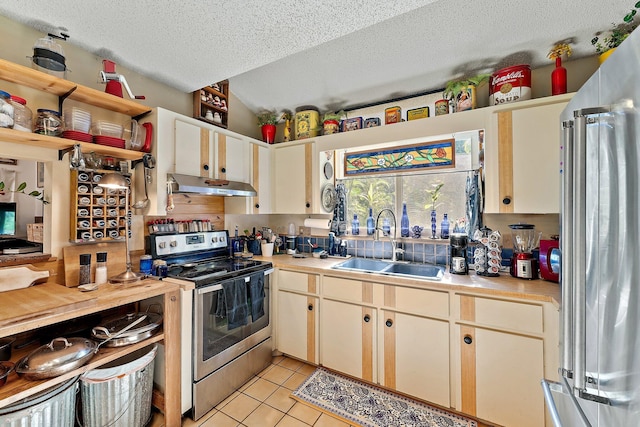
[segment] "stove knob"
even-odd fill
[[[175,247],[177,246],[177,242],[178,241],[174,240],[170,242],[170,247]]]
[[[166,242],[159,242],[158,245],[160,249],[165,249],[166,247]]]
[[[217,237],[212,237],[211,241],[213,242],[211,243],[215,243],[219,240],[218,239]]]

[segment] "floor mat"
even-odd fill
[[[340,375],[319,367],[291,394],[293,398],[303,403],[310,404],[325,412],[338,417],[351,424],[372,427],[477,427],[476,421],[375,387]]]

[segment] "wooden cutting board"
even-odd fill
[[[10,291],[16,289],[20,289],[28,287],[35,283],[45,281],[49,276],[49,270],[39,270],[28,264],[25,265],[15,266],[0,268],[0,292]]]
[[[63,252],[65,276],[65,285],[68,287],[77,287],[79,283],[79,258],[80,254],[91,254],[91,282],[95,277],[95,272],[97,259],[96,252],[107,252],[107,277],[111,277],[123,272],[126,270],[126,246],[124,242],[115,242],[113,243],[102,243],[75,245],[63,247]]]
[[[6,326],[38,317],[42,317],[88,306],[94,303],[97,299],[90,293],[81,292],[76,289],[70,289],[58,284],[52,283],[45,283],[26,288],[5,292],[1,294],[2,308],[0,311],[0,328]]]

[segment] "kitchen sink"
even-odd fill
[[[377,260],[362,258],[351,258],[347,260],[333,267],[333,268],[337,269],[350,270],[355,270],[369,272],[378,272],[390,266],[390,261]]]
[[[444,275],[444,268],[440,266],[428,264],[423,264],[400,262],[394,262],[383,260],[378,260],[362,258],[351,258],[334,266],[333,269],[393,275],[425,279],[434,280],[441,280]]]

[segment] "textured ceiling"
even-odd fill
[[[222,79],[230,79],[230,90],[251,109],[293,109],[302,105],[314,105],[322,109],[337,109],[442,88],[448,80],[522,63],[536,68],[550,63],[545,55],[557,41],[571,41],[575,58],[595,54],[590,41],[597,32],[608,29],[630,10],[634,2],[629,0],[584,0],[579,2],[564,0],[416,0],[390,1],[360,0],[289,1],[277,0],[139,0],[135,1],[57,0],[2,0],[0,14],[33,27],[45,33],[64,27],[70,35],[68,42],[188,93]]]

